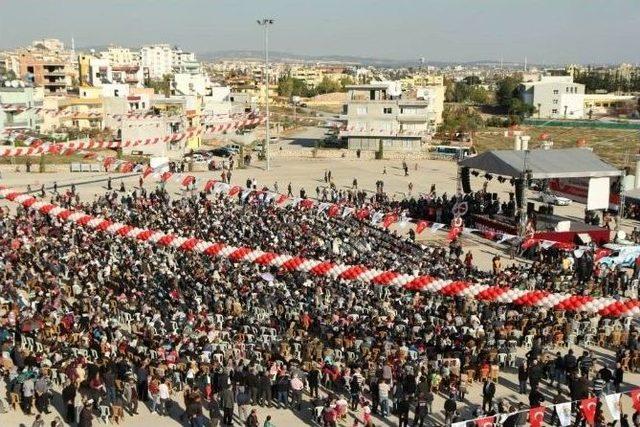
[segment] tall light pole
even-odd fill
[[[269,105],[269,68],[268,45],[268,27],[274,23],[274,19],[265,18],[257,21],[258,24],[264,27],[265,33],[265,79],[266,101],[266,124],[264,149],[266,161],[266,170],[270,171],[270,158],[269,154],[270,144],[270,128]]]

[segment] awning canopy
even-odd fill
[[[621,176],[623,172],[605,162],[590,150],[582,148],[570,148],[568,149],[539,149],[527,151],[503,150],[489,151],[473,157],[469,157],[459,162],[460,166],[483,171],[493,174],[518,178],[524,175],[526,154],[526,169],[531,171],[531,179],[569,178],[588,177],[608,177]]]
[[[638,202],[640,202],[640,188],[636,188],[636,189],[629,190],[624,192],[624,197],[628,199],[632,199]]]

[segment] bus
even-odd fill
[[[437,156],[442,157],[449,158],[453,160],[461,160],[465,158],[476,154],[472,147],[448,146],[439,145],[439,146],[432,147],[431,152]]]

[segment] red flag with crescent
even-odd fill
[[[630,394],[632,401],[633,406],[636,411],[640,411],[640,388],[631,391]]]
[[[229,190],[228,195],[230,196],[234,196],[240,192],[241,188],[238,186],[234,186]]]
[[[113,163],[115,162],[115,158],[111,157],[104,158],[103,165],[106,171],[107,170],[108,170]]]
[[[285,202],[288,198],[286,195],[282,194],[278,197],[278,198],[276,202],[277,204],[281,204]]]
[[[188,175],[181,181],[182,186],[187,186],[195,182],[195,177],[190,175]]]
[[[312,199],[304,199],[300,201],[300,206],[304,207],[306,209],[311,209],[309,208],[313,207],[314,203]]]
[[[494,425],[495,418],[496,417],[492,416],[491,417],[487,417],[476,419],[475,422],[477,427],[493,427]]]
[[[389,214],[385,216],[382,223],[384,228],[389,228],[393,223],[397,222],[398,218],[399,217],[395,214]]]
[[[486,239],[493,240],[495,239],[496,233],[493,231],[489,230],[485,230],[483,233],[483,235]]]
[[[126,162],[122,164],[120,168],[120,172],[125,173],[131,172],[132,171],[134,166],[133,163],[129,162]]]
[[[541,406],[533,408],[531,408],[529,412],[529,420],[531,427],[541,427],[543,423],[544,419],[545,408]]]
[[[368,209],[364,208],[356,211],[355,215],[359,220],[363,220],[369,217],[369,213]]]
[[[524,240],[522,244],[522,249],[526,250],[527,249],[534,246],[537,242],[537,240],[532,238],[527,238],[529,239]]]
[[[216,182],[215,180],[208,180],[205,184],[204,191],[208,193],[209,192],[212,190]]]
[[[452,227],[447,236],[448,240],[452,240],[456,239],[461,232],[461,228],[457,227]]]
[[[585,419],[590,425],[594,425],[597,402],[597,397],[591,397],[593,398],[582,399],[580,403],[580,409]]]
[[[338,215],[339,213],[339,205],[335,204],[334,204],[329,207],[327,214],[330,217],[334,217]]]
[[[419,234],[423,232],[429,225],[429,223],[427,221],[421,220],[417,222],[416,227],[416,231],[415,229],[416,234]]]
[[[166,182],[170,179],[173,174],[167,171],[161,174],[160,178],[162,182]]]
[[[143,179],[148,178],[146,177],[153,173],[153,168],[147,165],[144,170],[142,176],[143,174]]]

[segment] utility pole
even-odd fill
[[[265,33],[265,79],[266,101],[266,122],[265,137],[264,150],[266,161],[266,170],[270,171],[270,128],[269,105],[269,68],[268,45],[268,27],[273,24],[274,20],[269,18],[265,18],[257,21],[258,24],[264,27]]]

